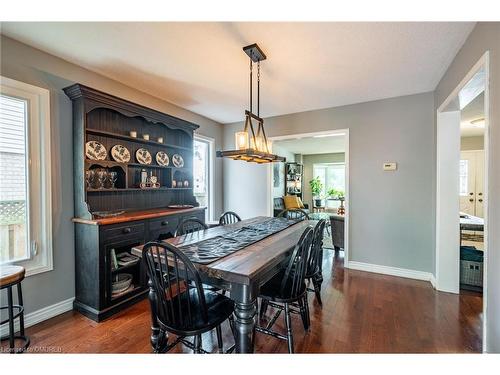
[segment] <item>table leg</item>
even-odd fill
[[[254,353],[254,340],[256,321],[256,297],[250,292],[250,288],[247,286],[241,286],[231,290],[231,295],[235,302],[235,306],[234,313],[236,318],[235,321],[235,339],[236,353]]]

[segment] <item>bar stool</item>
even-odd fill
[[[25,336],[24,327],[24,311],[22,295],[21,283],[25,276],[25,269],[20,266],[0,266],[0,290],[7,289],[8,306],[1,306],[1,310],[8,309],[8,319],[1,321],[0,325],[9,322],[9,335],[1,338],[1,341],[9,340],[10,353],[22,353],[27,349],[30,343],[29,337]],[[17,285],[18,301],[18,305],[14,305],[13,302],[12,287]],[[16,318],[19,318],[20,334],[15,336],[14,323]],[[15,348],[15,339],[19,339],[24,341],[24,346]],[[14,315],[14,309],[18,310]]]

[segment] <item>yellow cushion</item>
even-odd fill
[[[304,207],[301,200],[296,196],[288,195],[284,197],[284,201],[285,209],[297,209],[304,208]]]

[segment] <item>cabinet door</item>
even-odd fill
[[[476,157],[475,152],[467,151],[461,152],[460,165],[460,171],[459,175],[460,181],[460,211],[470,215],[475,215],[475,206],[476,196],[475,187],[476,165]]]
[[[476,151],[475,157],[476,161],[476,166],[475,191],[476,195],[475,204],[475,216],[482,218],[484,218],[484,198],[485,193],[484,188],[484,170],[485,166],[484,155],[484,151]]]

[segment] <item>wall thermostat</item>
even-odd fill
[[[395,162],[387,162],[383,164],[383,170],[386,171],[395,171],[397,168],[397,163]]]

